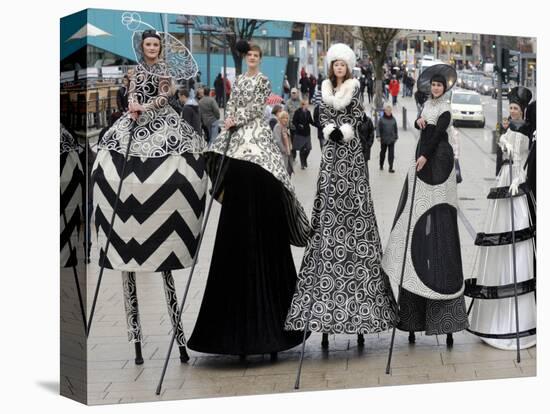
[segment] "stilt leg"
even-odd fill
[[[327,333],[323,333],[322,335],[322,339],[321,346],[322,344],[322,349],[328,349],[329,346],[328,335]]]
[[[141,343],[143,339],[139,313],[135,272],[122,272],[123,289],[124,297],[124,304],[125,308],[129,342],[135,343],[136,356],[135,363],[139,365],[143,363],[143,358],[141,354]]]
[[[416,340],[415,332],[414,331],[410,331],[409,334],[408,340],[410,344],[414,344]]]
[[[176,340],[178,344],[180,353],[180,361],[184,363],[188,361],[189,357],[186,348],[186,340],[184,334],[178,307],[177,297],[176,292],[174,279],[171,271],[162,272],[165,294],[169,317],[170,317],[173,328],[176,332]]]

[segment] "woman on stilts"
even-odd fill
[[[143,341],[138,305],[136,274],[143,272],[161,272],[166,300],[173,328],[177,331],[177,339],[182,363],[188,360],[181,321],[177,325],[178,309],[175,284],[172,271],[185,268],[191,265],[197,246],[204,209],[207,178],[201,153],[205,145],[204,139],[172,109],[168,102],[174,78],[187,78],[197,71],[196,63],[183,45],[176,40],[152,29],[136,30],[133,35],[135,53],[139,63],[131,79],[129,91],[129,109],[105,134],[98,145],[98,153],[92,174],[94,213],[99,252],[98,263],[106,268],[121,271],[129,341],[135,344],[135,364],[143,364],[141,345]],[[129,29],[144,24],[136,14],[124,13],[123,22]],[[122,179],[122,186],[112,230],[110,224],[117,201],[115,191]],[[108,253],[104,254],[109,235],[110,239]]]
[[[499,143],[503,153],[503,163],[496,181],[496,187],[491,189],[487,197],[489,201],[488,215],[482,233],[478,233],[476,240],[478,248],[477,277],[467,280],[466,294],[472,298],[473,302],[470,314],[470,332],[478,336],[486,343],[496,348],[506,350],[516,350],[518,345],[515,335],[519,335],[519,349],[525,349],[536,345],[536,296],[535,271],[535,229],[533,213],[530,209],[528,201],[532,195],[530,189],[526,184],[526,174],[524,167],[529,152],[529,135],[533,126],[524,121],[524,113],[533,94],[525,87],[515,87],[508,94],[510,119],[508,131],[500,137]],[[516,328],[516,292],[517,294],[517,315],[519,324]],[[511,215],[513,211],[514,229],[511,228]],[[512,160],[512,175],[510,178],[510,160]],[[510,204],[510,192],[512,196],[513,210]],[[512,229],[516,235],[512,244]],[[517,292],[514,291],[514,282],[517,282]],[[515,249],[515,264],[513,258],[513,249]],[[516,274],[514,279],[514,264]]]
[[[208,173],[214,181],[220,167],[222,172],[218,189],[214,195],[222,204],[208,278],[197,321],[189,341],[189,348],[203,353],[238,355],[242,358],[254,354],[270,354],[272,360],[277,359],[277,353],[298,345],[303,337],[301,332],[284,330],[284,320],[289,307],[296,279],[296,273],[290,245],[304,246],[309,237],[310,227],[304,211],[296,196],[280,151],[272,136],[272,131],[263,117],[266,101],[271,92],[270,81],[260,70],[262,52],[259,46],[240,40],[239,49],[246,59],[247,71],[234,81],[230,100],[227,102],[224,129],[206,153]],[[221,156],[230,140],[224,164],[220,166]]]
[[[322,100],[320,108],[320,122],[326,142],[323,151],[312,217],[313,235],[306,248],[294,295],[285,325],[288,330],[304,330],[323,333],[322,348],[328,348],[328,334],[357,334],[358,346],[364,346],[364,334],[380,332],[390,329],[396,321],[396,310],[395,303],[387,277],[382,271],[380,263],[382,252],[361,142],[358,134],[359,124],[363,118],[363,107],[360,96],[359,82],[351,76],[356,60],[355,54],[346,44],[334,44],[327,53],[328,77],[322,84]]]
[[[447,131],[451,120],[450,104],[446,100],[445,94],[456,82],[456,72],[450,65],[438,64],[424,71],[418,81],[419,90],[430,95],[414,125],[420,131],[420,139],[406,179],[383,260],[383,268],[390,278],[394,294],[398,297],[399,315],[398,329],[409,332],[409,343],[415,343],[415,332],[424,331],[426,335],[446,335],[447,346],[451,347],[454,341],[452,334],[469,327],[465,304],[460,242],[457,221],[457,186],[453,150],[449,142]]]

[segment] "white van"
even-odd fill
[[[477,92],[462,90],[458,90],[452,92],[451,103],[452,123],[454,127],[459,122],[470,123],[474,123],[483,129],[485,126],[485,118],[480,96]]]

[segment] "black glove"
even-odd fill
[[[330,133],[329,138],[335,142],[337,143],[342,142],[343,138],[343,135],[339,128],[335,127],[333,131]]]

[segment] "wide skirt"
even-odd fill
[[[283,331],[284,323],[296,282],[296,272],[291,253],[288,228],[283,201],[284,186],[263,168],[251,162],[229,159],[229,165],[225,173],[223,201],[207,283],[197,321],[188,343],[189,349],[207,353],[240,355],[269,353],[281,351],[294,347],[301,342],[303,333],[298,331]]]
[[[118,187],[122,174],[125,155],[113,150],[100,149],[92,171],[93,201],[98,250],[91,253],[98,253],[99,264],[105,263],[106,268],[124,271],[143,272],[157,272],[181,269],[190,266],[196,251],[203,217],[206,196],[207,176],[202,155],[186,153],[155,158],[129,157],[110,240],[110,247],[105,258],[105,250]]]
[[[476,243],[479,247],[476,278],[468,280],[466,294],[472,297],[473,303],[470,315],[471,325],[469,331],[478,336],[485,342],[494,347],[506,350],[515,350],[517,346],[516,339],[516,313],[514,293],[514,264],[511,225],[511,211],[510,200],[507,196],[509,182],[509,163],[504,163],[497,179],[497,187],[492,189],[488,196],[489,200],[488,214],[483,233],[478,233]],[[517,196],[513,198],[514,218],[516,245],[515,258],[518,301],[518,313],[520,344],[521,350],[536,345],[536,296],[535,273],[535,229],[528,204],[529,190],[523,183]],[[513,176],[517,176],[519,166],[514,166]]]
[[[468,320],[464,296],[461,292],[464,284],[463,277],[460,243],[457,220],[456,197],[456,179],[452,149],[448,142],[441,140],[434,154],[417,176],[414,205],[407,253],[404,258],[405,245],[415,171],[415,161],[412,161],[398,206],[393,228],[383,261],[384,269],[388,272],[395,292],[399,291],[399,282],[401,275],[403,260],[406,260],[404,278],[409,283],[400,289],[399,298],[399,322],[396,328],[406,331],[424,331],[428,335],[453,333],[468,328]]]

